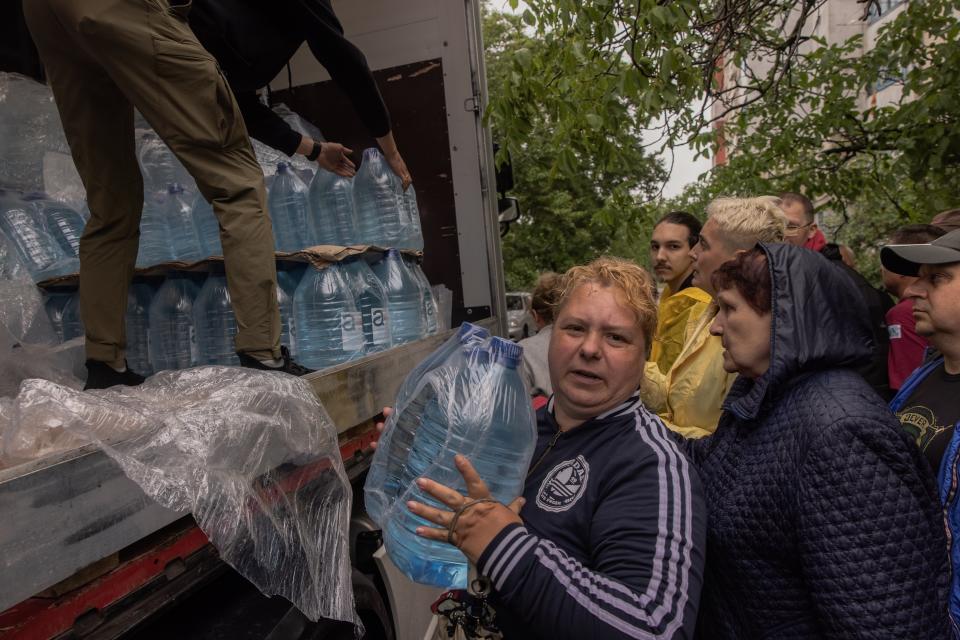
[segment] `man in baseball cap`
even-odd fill
[[[918,278],[904,290],[904,297],[912,299],[916,333],[928,339],[930,346],[940,352],[916,369],[904,383],[890,405],[905,429],[914,437],[938,478],[941,496],[947,498],[944,505],[951,534],[951,546],[960,544],[960,507],[956,491],[950,491],[952,478],[956,477],[960,463],[960,432],[957,428],[960,421],[960,229],[950,232],[926,244],[888,245],[881,250],[881,260],[885,269],[899,274]],[[957,573],[960,568],[960,549],[950,549],[954,572],[951,602],[951,615],[960,620],[960,580]]]

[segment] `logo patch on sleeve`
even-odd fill
[[[539,508],[551,512],[561,512],[570,509],[582,496],[587,485],[589,473],[589,465],[582,455],[572,460],[561,462],[546,475],[538,491],[536,501]]]
[[[891,324],[887,326],[889,339],[900,339],[902,336],[902,329],[900,324]]]

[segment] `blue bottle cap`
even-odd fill
[[[386,257],[400,258],[401,256],[399,250],[391,248],[392,249],[388,249],[386,253]]]
[[[494,361],[502,363],[506,367],[512,369],[516,369],[521,361],[523,350],[519,345],[499,337],[493,337],[490,341],[490,351],[492,352]]]
[[[282,161],[277,163],[277,170],[278,174],[281,173],[286,173],[289,167],[288,163]]]
[[[460,326],[456,334],[458,339],[462,344],[466,344],[476,339],[482,340],[489,337],[489,332],[484,328],[469,322],[463,322]]]

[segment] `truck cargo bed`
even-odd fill
[[[0,471],[0,514],[4,515],[0,529],[0,612],[65,580],[79,571],[104,559],[186,515],[163,508],[143,493],[138,486],[126,477],[116,463],[93,444],[81,448]],[[451,334],[447,332],[310,375],[308,378],[341,434],[367,421],[393,400],[401,382],[411,369]],[[497,327],[495,317],[479,323],[490,328]]]

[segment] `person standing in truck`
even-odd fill
[[[134,117],[135,106],[193,177],[218,218],[230,296],[237,323],[235,346],[243,366],[301,375],[310,371],[291,360],[288,350],[280,345],[281,321],[277,300],[274,243],[262,171],[255,158],[240,109],[216,61],[199,43],[186,22],[183,7],[172,7],[164,0],[23,0],[24,17],[45,67],[75,164],[86,189],[90,217],[80,243],[80,311],[85,330],[88,377],[86,389],[139,384],[145,379],[126,367],[125,309],[138,251],[140,217],[143,203],[143,182],[136,155]]]
[[[324,169],[350,178],[356,170],[348,155],[353,152],[339,143],[317,141],[295,130],[260,100],[256,92],[276,77],[304,42],[320,64],[324,66],[336,84],[344,91],[367,130],[378,141],[387,161],[406,189],[412,179],[393,137],[389,115],[374,78],[361,51],[344,37],[344,31],[328,0],[281,0],[277,2],[261,2],[254,0],[194,0],[189,13],[189,23],[201,45],[215,57],[234,94],[250,135],[271,147],[288,155],[301,154]]]

